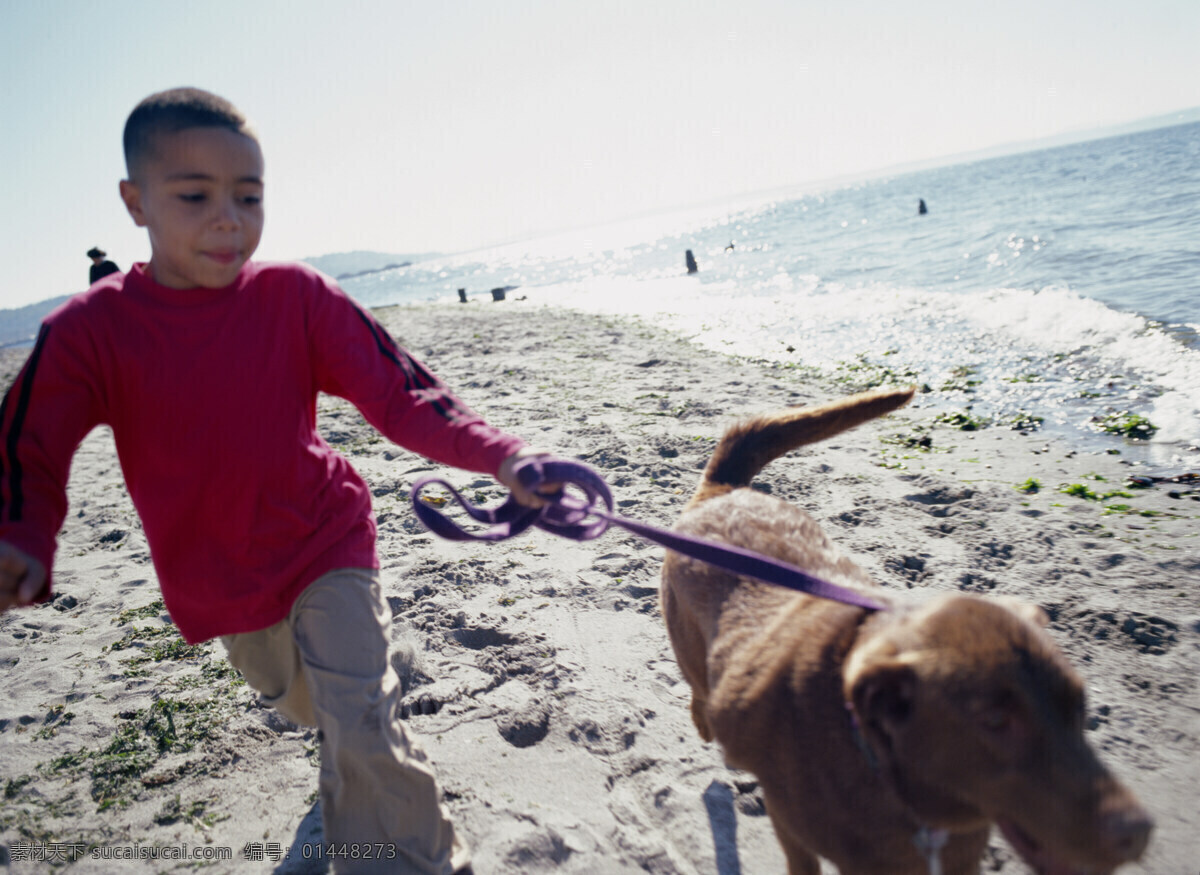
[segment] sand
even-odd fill
[[[348,404],[322,399],[322,432],[368,478],[375,496],[385,588],[394,613],[395,663],[404,677],[407,721],[434,761],[455,821],[473,846],[478,873],[778,873],[784,866],[753,778],[725,767],[719,750],[696,737],[656,600],[661,550],[617,529],[582,545],[535,531],[501,544],[450,544],[423,531],[407,504],[410,483],[437,468],[380,438]],[[110,435],[102,428],[87,438],[74,461],[69,514],[61,535],[53,603],[0,616],[0,836],[18,873],[62,868],[17,857],[79,856],[67,871],[323,872],[309,844],[320,840],[316,739],[259,703],[229,669],[219,644],[184,647],[163,615],[146,543],[122,482]],[[1081,455],[1043,437],[994,427],[968,433],[937,423],[921,397],[906,411],[772,464],[761,479],[765,489],[808,510],[884,587],[1005,594],[1042,605],[1052,616],[1051,632],[1089,683],[1090,742],[1154,812],[1159,826],[1144,862],[1122,871],[1168,875],[1195,871],[1200,849],[1200,698],[1197,694],[1200,636],[1200,504],[1192,487],[1164,484],[1101,501],[1061,493],[1060,484],[1119,491],[1130,468],[1120,455]],[[744,415],[825,399],[860,388],[816,372],[708,353],[653,326],[513,301],[389,308],[378,313],[392,332],[493,423],[597,469],[611,483],[621,513],[649,523],[672,524],[723,428]],[[440,471],[479,500],[498,501],[504,493],[489,477]],[[985,872],[1027,872],[997,835],[987,853]],[[182,846],[211,860],[95,860],[92,854],[176,854]],[[22,354],[10,351],[4,361],[10,378]],[[1017,489],[1031,477],[1042,485],[1036,494]]]

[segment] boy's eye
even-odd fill
[[[249,206],[254,206],[259,205],[262,201],[262,195],[247,195],[242,198],[243,203]]]
[[[189,193],[185,194],[180,194],[179,198],[187,203],[200,203],[204,201],[206,196],[202,193]]]

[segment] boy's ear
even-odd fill
[[[138,185],[130,180],[121,180],[119,184],[120,195],[129,213],[138,227],[144,227],[146,223],[141,203],[141,194]]]

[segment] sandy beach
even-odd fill
[[[357,466],[374,490],[384,584],[394,615],[394,660],[404,680],[407,720],[435,765],[456,823],[473,847],[478,873],[781,873],[784,864],[753,777],[725,768],[719,749],[698,739],[658,607],[660,549],[618,529],[582,545],[536,531],[500,544],[450,544],[423,531],[408,505],[410,484],[436,471],[478,501],[499,502],[503,490],[488,477],[439,468],[383,440],[347,403],[326,397],[321,404],[321,432]],[[760,480],[764,489],[809,511],[850,555],[885,587],[1011,595],[1047,609],[1053,636],[1088,683],[1090,742],[1155,815],[1158,827],[1144,861],[1123,871],[1155,875],[1195,872],[1200,852],[1200,500],[1200,483],[1127,488],[1131,468],[1119,454],[1080,454],[1037,433],[936,423],[919,395],[910,409],[772,464]],[[219,642],[186,647],[164,615],[146,542],[123,485],[110,433],[100,428],[84,442],[73,463],[68,519],[60,536],[53,602],[0,616],[0,845],[0,860],[17,872],[321,872],[316,737],[262,706],[226,664]],[[675,521],[721,431],[739,417],[865,389],[878,372],[823,374],[706,352],[652,325],[512,301],[382,308],[381,321],[489,421],[551,451],[590,464],[609,481],[622,514],[666,527]],[[983,871],[1013,874],[1029,871],[996,834]],[[24,353],[9,349],[0,363],[7,387]]]

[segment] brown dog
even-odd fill
[[[1083,737],[1084,687],[1043,628],[1047,621],[1041,609],[1001,600],[949,593],[915,605],[901,604],[838,551],[809,515],[777,499],[744,487],[768,462],[796,447],[824,439],[908,403],[912,389],[867,392],[819,407],[789,410],[733,427],[720,442],[676,530],[762,552],[843,586],[867,590],[892,607],[879,613],[820,599],[733,574],[669,551],[663,568],[662,607],[679,666],[693,690],[692,716],[703,739],[720,741],[729,764],[756,775],[792,875],[817,875],[819,855],[832,861],[844,875],[976,874],[994,821],[1035,871],[1047,875],[1106,873],[1142,854],[1153,825],[1134,797],[1101,764]]]

